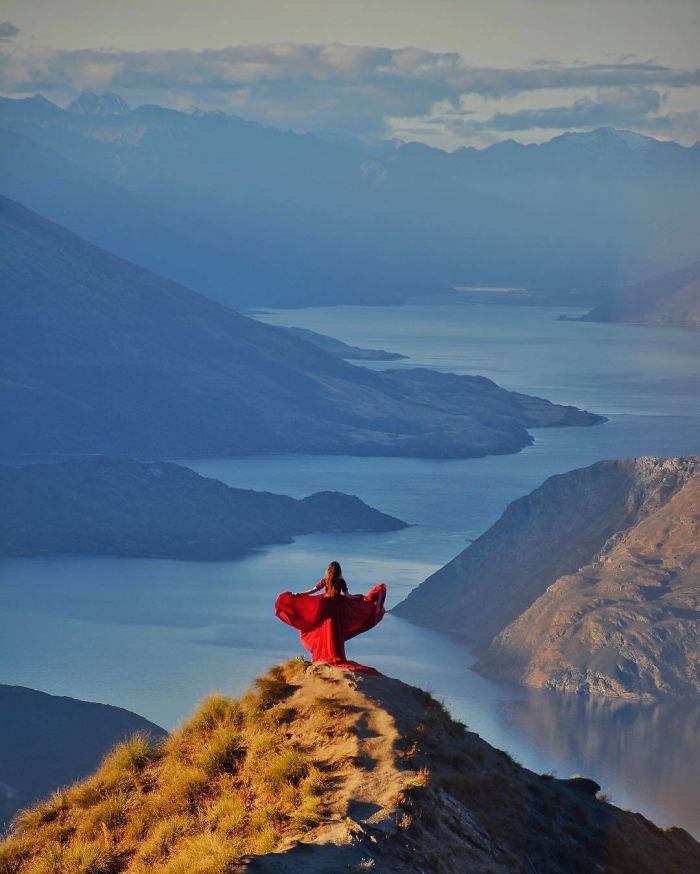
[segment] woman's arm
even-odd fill
[[[325,584],[322,580],[313,587],[307,590],[298,592],[291,593],[296,596],[303,595],[311,595],[316,593],[322,589]]]

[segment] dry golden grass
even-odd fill
[[[216,693],[204,700],[190,720],[158,746],[153,746],[146,735],[138,734],[111,750],[93,776],[20,813],[14,821],[11,836],[0,844],[0,874],[147,874],[227,874],[243,854],[271,852],[286,834],[306,832],[320,824],[323,808],[323,777],[308,751],[293,744],[283,726],[291,719],[283,700],[293,691],[292,682],[306,667],[296,659],[267,673],[239,701]]]
[[[234,874],[243,856],[285,850],[295,854],[297,841],[309,844],[285,862],[310,873],[330,870],[450,872],[466,870],[516,872],[526,870],[554,874],[659,874],[700,870],[700,847],[681,829],[660,830],[639,816],[622,811],[563,781],[529,772],[451,719],[443,706],[425,693],[386,677],[358,676],[295,660],[269,672],[237,701],[218,694],[207,698],[188,722],[155,748],[140,734],[116,747],[92,776],[17,815],[12,835],[0,845],[0,874]]]

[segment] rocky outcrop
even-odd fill
[[[33,873],[38,860],[51,859],[57,872],[68,871],[75,858],[99,860],[103,871],[163,874],[196,871],[217,874],[248,871],[274,874],[378,871],[384,874],[421,874],[425,872],[583,874],[602,870],[633,874],[696,870],[700,865],[700,845],[682,828],[659,829],[641,815],[618,809],[598,795],[599,785],[585,778],[556,779],[527,770],[452,719],[431,695],[388,677],[362,675],[296,660],[275,668],[239,700],[214,695],[166,742],[151,748],[137,739],[116,749],[94,775],[19,815],[11,834],[0,848],[0,864],[17,874]]]
[[[668,694],[686,695],[700,693],[698,614],[700,582],[700,457],[665,459],[650,457],[630,460],[603,462],[550,479],[529,495],[512,503],[497,523],[456,558],[423,583],[395,611],[413,621],[456,634],[475,648],[480,657],[477,668],[493,676],[518,680],[529,685],[614,696],[646,697]]]
[[[526,684],[568,691],[625,697],[667,694],[691,695],[700,693],[700,465],[696,465],[695,473],[659,505],[648,507],[638,522],[609,541],[594,560],[574,573],[557,579],[529,608],[495,637],[480,663],[481,671],[518,680]],[[670,462],[667,466],[669,474],[675,473]]]
[[[215,479],[204,477],[185,467],[171,463],[146,463],[97,457],[54,464],[38,464],[22,468],[0,467],[0,487],[4,496],[0,512],[0,554],[19,556],[67,554],[99,554],[212,560],[234,558],[254,548],[273,543],[290,542],[294,535],[336,531],[392,531],[407,527],[404,522],[372,508],[356,497],[338,492],[319,492],[300,500],[283,495],[232,488]]]

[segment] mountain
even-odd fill
[[[298,501],[283,495],[232,488],[173,463],[142,463],[96,457],[55,464],[37,464],[22,468],[0,467],[0,487],[4,496],[0,513],[0,555],[31,556],[57,554],[99,554],[196,559],[224,559],[236,557],[253,548],[272,543],[289,542],[293,535],[332,531],[389,531],[407,527],[403,522],[369,507],[357,497],[337,492],[320,492]]]
[[[203,223],[194,223],[174,212],[161,209],[142,195],[104,180],[28,137],[0,128],[0,176],[3,193],[27,205],[40,214],[70,229],[99,247],[124,256],[134,263],[216,296],[217,289],[231,302],[231,285],[253,285],[260,293],[273,280],[264,258],[257,255],[257,248],[248,247],[247,255],[239,250],[239,243],[213,231]],[[296,271],[284,286],[294,285]]]
[[[561,136],[542,144],[501,143],[482,150],[462,149],[451,154],[410,142],[373,147],[338,137],[302,135],[272,129],[222,113],[185,113],[151,105],[127,110],[115,95],[84,95],[67,111],[38,98],[0,100],[0,127],[4,128],[2,192],[112,252],[190,286],[225,303],[237,306],[396,303],[448,294],[452,286],[534,286],[562,290],[631,282],[697,257],[696,241],[700,232],[700,150],[611,129]],[[132,230],[122,209],[125,196],[134,204],[134,222],[143,223],[142,212],[152,215],[152,248]],[[67,199],[57,165],[62,161],[70,165],[71,197]],[[99,184],[108,196],[100,201],[93,194]]]
[[[167,734],[162,728],[127,710],[109,705],[81,701],[73,698],[52,695],[20,686],[0,685],[0,833],[18,810],[35,802],[60,787],[84,778],[96,768],[104,755],[116,744],[136,732],[145,732],[158,741]],[[0,849],[0,871],[7,872],[2,853]]]
[[[487,674],[558,690],[636,698],[700,693],[698,614],[700,587],[700,456],[666,459],[651,457],[619,461],[606,461],[550,478],[530,494],[511,503],[499,520],[458,556],[419,586],[394,610],[400,616],[459,636],[474,647],[480,658],[477,668]]]
[[[415,874],[441,871],[582,874],[601,870],[632,874],[698,870],[700,846],[683,828],[660,829],[639,814],[621,810],[596,795],[600,787],[588,778],[557,779],[528,771],[453,720],[439,703],[421,690],[384,676],[365,676],[295,660],[272,670],[239,700],[212,695],[181,728],[156,747],[137,736],[115,748],[93,775],[19,814],[9,837],[0,846],[0,864],[13,873],[83,871],[224,874],[228,872],[305,872],[376,871],[385,874]]]
[[[113,93],[106,92],[101,95],[91,91],[84,92],[67,107],[67,111],[87,115],[104,115],[108,116],[117,115],[126,115],[130,113],[130,108],[120,96]]]
[[[2,334],[0,399],[11,414],[3,430],[4,457],[102,454],[143,457],[185,457],[277,452],[464,457],[516,451],[531,442],[527,427],[597,423],[602,417],[498,388],[491,380],[413,369],[380,372],[353,366],[281,329],[263,324],[101,250],[9,200],[0,198],[0,278],[4,291],[0,310]]]
[[[407,359],[408,356],[397,353],[388,352],[384,350],[368,349],[349,345],[337,339],[313,331],[306,328],[294,327],[287,327],[285,330],[337,357],[347,360],[392,361]]]
[[[623,288],[595,307],[582,319],[586,321],[619,322],[700,330],[700,260],[688,267],[658,276],[630,287]]]
[[[314,202],[311,194],[326,181],[313,178],[329,163],[322,153],[328,149],[333,157],[337,148],[321,142],[309,151],[307,139],[273,131],[272,155],[265,128],[224,115],[197,116],[150,106],[125,116],[66,112],[44,100],[31,99],[25,103],[0,98],[0,193],[18,201],[111,252],[189,286],[231,306],[310,305],[341,301],[357,303],[397,303],[409,296],[439,289],[438,282],[416,264],[412,271],[388,258],[379,245],[351,242],[337,225],[342,205],[334,207],[336,218],[303,218]],[[275,150],[285,157],[287,178],[274,181]],[[137,159],[140,182],[129,178],[133,157]],[[351,152],[355,174],[360,172],[353,149],[342,148],[340,153]],[[299,163],[311,162],[298,181]],[[347,168],[334,168],[344,177]],[[312,192],[302,190],[305,179]],[[80,133],[86,124],[91,135]],[[274,190],[276,184],[290,187]]]

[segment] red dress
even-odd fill
[[[375,672],[374,668],[369,668],[347,659],[344,645],[345,641],[375,626],[384,617],[385,584],[378,584],[366,595],[329,594],[325,593],[321,596],[309,595],[295,595],[290,592],[284,592],[278,596],[275,605],[275,613],[282,621],[299,630],[302,644],[311,653],[312,661],[321,661],[338,667]],[[317,590],[325,587],[325,581],[321,580],[316,586]]]

